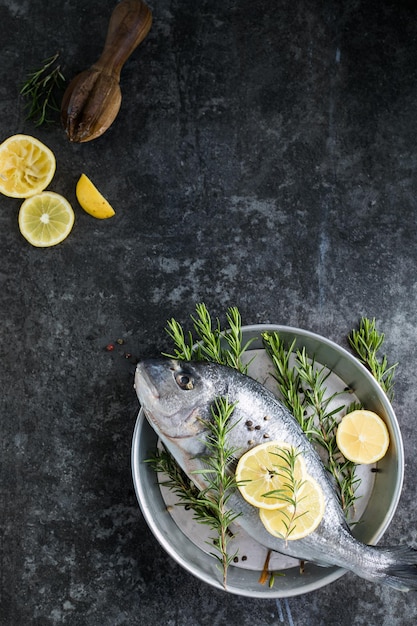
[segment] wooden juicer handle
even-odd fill
[[[123,66],[132,53],[144,39],[150,30],[152,22],[152,14],[148,6],[141,0],[121,0],[114,9],[110,19],[103,52],[97,61],[88,69],[77,75],[69,84],[64,94],[61,106],[61,119],[69,140],[73,142],[83,142],[90,141],[103,134],[109,127],[117,115],[121,105],[120,74]]]

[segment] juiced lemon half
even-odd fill
[[[0,192],[9,197],[22,198],[27,198],[35,195],[46,189],[54,175],[56,167],[55,157],[51,150],[36,138],[26,135],[19,134],[8,137],[0,146]]]

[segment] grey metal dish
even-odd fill
[[[373,544],[378,542],[390,524],[401,494],[404,469],[404,456],[402,439],[398,423],[392,407],[387,397],[373,377],[359,361],[346,350],[327,339],[311,332],[295,328],[277,325],[253,325],[243,327],[244,340],[258,338],[250,345],[253,350],[262,348],[261,333],[267,331],[277,331],[284,340],[290,342],[296,338],[296,348],[305,347],[308,354],[313,355],[320,364],[325,365],[341,378],[348,387],[355,390],[355,395],[367,409],[375,411],[385,420],[390,434],[390,446],[387,454],[379,463],[369,500],[361,519],[361,523],[356,525],[354,533],[357,538],[366,543]],[[143,515],[155,537],[170,556],[188,571],[200,579],[217,588],[223,589],[216,560],[198,547],[182,531],[167,511],[155,473],[145,460],[151,456],[157,445],[157,437],[140,409],[133,436],[131,460],[133,479],[137,497]],[[309,564],[302,576],[297,566],[285,570],[285,576],[280,577],[272,588],[258,583],[259,572],[231,566],[228,573],[228,592],[249,597],[268,598],[290,597],[316,590],[336,580],[344,574],[346,570],[336,567],[325,568]]]

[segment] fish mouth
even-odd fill
[[[137,394],[141,404],[146,404],[145,398],[148,397],[152,398],[153,400],[157,400],[161,397],[153,381],[153,378],[148,371],[148,366],[146,362],[140,361],[136,367],[134,384],[135,388]]]

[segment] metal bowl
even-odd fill
[[[353,532],[360,541],[369,544],[377,543],[388,527],[396,509],[401,493],[404,469],[403,445],[399,426],[392,407],[386,395],[366,368],[351,354],[331,341],[314,333],[296,328],[276,325],[253,325],[243,327],[243,337],[245,342],[249,339],[256,338],[250,346],[251,351],[262,349],[261,333],[277,331],[285,342],[289,343],[296,339],[296,348],[306,347],[307,354],[314,356],[317,362],[326,366],[350,388],[355,390],[355,395],[364,407],[377,413],[385,420],[390,434],[390,445],[387,454],[378,464],[378,472],[373,474],[373,483],[366,507],[361,516],[361,523],[356,525]],[[212,586],[223,589],[216,560],[196,545],[177,524],[169,513],[154,471],[145,461],[155,452],[158,440],[155,433],[140,410],[133,435],[131,460],[134,486],[139,504],[144,517],[156,538],[169,555],[189,572]],[[309,564],[304,573],[300,574],[298,566],[285,569],[285,575],[279,577],[271,588],[258,582],[260,572],[231,566],[228,572],[227,592],[248,597],[269,598],[291,597],[316,590],[334,581],[343,575],[346,570],[336,567],[325,568]]]

